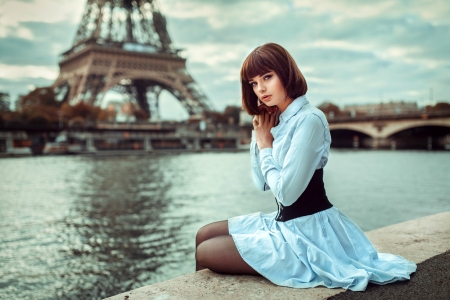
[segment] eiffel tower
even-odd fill
[[[72,102],[85,101],[98,106],[107,91],[114,90],[135,100],[143,110],[147,113],[149,118],[159,118],[159,95],[164,90],[169,91],[180,102],[190,115],[194,115],[214,110],[207,98],[186,70],[186,60],[179,55],[180,50],[174,48],[166,27],[166,19],[161,13],[155,0],[88,0],[75,38],[72,47],[61,55],[60,65],[60,74],[52,86],[61,100]]]

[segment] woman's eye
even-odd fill
[[[267,80],[271,78],[273,76],[271,75],[267,75],[263,77],[265,78],[263,79]]]
[[[256,82],[250,82],[250,84],[253,88],[254,87],[256,86]]]

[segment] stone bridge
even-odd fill
[[[329,118],[329,127],[332,135],[335,139],[335,146],[339,143],[339,139],[351,139],[353,143],[354,147],[367,147],[376,148],[380,147],[395,148],[404,143],[406,137],[400,137],[396,134],[410,130],[408,139],[416,138],[416,142],[422,139],[426,140],[428,150],[436,147],[432,145],[438,143],[440,148],[443,147],[446,149],[450,146],[450,111],[446,112],[439,112],[408,114],[398,115],[366,116],[354,118],[349,117]],[[414,137],[417,133],[414,129],[427,132],[423,138]],[[343,147],[348,146],[348,142],[344,142]],[[342,133],[347,131],[344,137]]]
[[[440,117],[428,118],[430,117],[413,118],[379,119],[353,120],[355,119],[339,120],[328,120],[330,124],[329,127],[331,131],[336,130],[350,130],[363,133],[373,138],[387,138],[399,132],[409,129],[418,127],[431,126],[450,127],[450,112],[449,115],[444,117]]]

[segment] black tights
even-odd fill
[[[249,275],[260,275],[244,261],[240,255],[237,249],[233,239],[229,233],[228,228],[228,221],[221,221],[209,224],[201,228],[198,232],[196,238],[196,270],[198,271],[207,268],[215,272],[224,274]]]

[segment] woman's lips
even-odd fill
[[[265,102],[266,102],[270,100],[271,99],[271,95],[265,95],[260,99]]]

